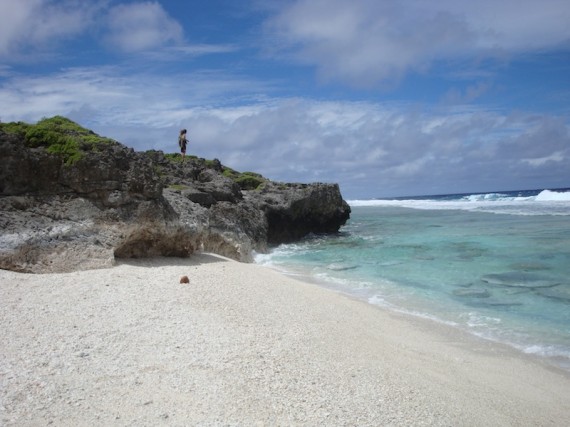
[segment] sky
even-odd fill
[[[0,0],[0,122],[33,122],[60,114],[103,136],[110,137],[138,151],[153,149],[176,153],[179,129],[188,128],[188,154],[219,161],[237,171],[253,171],[278,182],[338,182],[345,200],[403,196],[570,187],[570,2],[566,0],[268,0],[148,1],[100,0]]]

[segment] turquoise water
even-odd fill
[[[508,344],[525,352],[551,358],[555,363],[570,369],[570,192],[542,192],[531,194],[492,193],[483,195],[444,196],[398,200],[348,201],[352,208],[351,219],[337,236],[312,236],[299,243],[279,246],[268,255],[259,255],[255,261],[290,273],[312,277],[324,285],[387,308],[437,320],[485,338]]]

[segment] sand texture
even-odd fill
[[[563,426],[570,421],[570,375],[499,345],[489,343],[440,325],[391,313],[316,285],[304,283],[258,265],[242,264],[205,253],[188,259],[165,258],[124,263],[112,268],[63,274],[29,275],[0,270],[0,424],[6,426],[186,426],[190,425],[213,426],[297,425],[318,426],[417,426],[424,425],[467,426]],[[190,284],[178,283],[183,275],[188,275]]]

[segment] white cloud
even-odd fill
[[[151,49],[170,43],[181,43],[183,39],[183,30],[180,24],[166,13],[160,4],[156,2],[144,2],[119,5],[109,10],[109,27],[110,33],[106,36],[109,42],[123,51],[133,52]]]
[[[192,56],[204,55],[207,54],[220,54],[234,52],[240,49],[237,45],[225,44],[216,45],[208,44],[195,44],[193,45],[180,46],[173,49],[173,51]]]
[[[100,1],[80,2],[72,0],[27,0],[23,1],[5,0],[0,0],[0,52],[0,57],[6,57],[10,55],[20,55],[22,50],[35,49],[48,45],[53,42],[79,34],[92,24],[92,19],[105,2]]]
[[[181,126],[189,130],[189,153],[208,158],[218,158],[225,164],[238,170],[259,172],[272,179],[303,182],[316,181],[339,182],[347,197],[356,197],[505,189],[539,185],[547,187],[565,186],[570,168],[570,131],[567,119],[527,113],[507,114],[473,108],[465,109],[444,107],[426,110],[403,104],[362,102],[318,101],[302,98],[279,99],[250,97],[249,93],[268,93],[269,89],[257,83],[222,74],[190,73],[169,78],[111,67],[94,69],[76,68],[43,77],[8,76],[0,89],[0,97],[10,108],[2,111],[1,121],[25,120],[32,123],[44,116],[64,115],[101,134],[118,140],[139,150],[154,148],[169,152],[177,151],[176,139]]]
[[[537,167],[543,166],[544,165],[548,162],[557,162],[555,163],[561,162],[565,160],[565,158],[561,152],[556,152],[552,154],[551,155],[539,158],[531,159],[522,159],[522,161],[527,163],[532,166]]]
[[[300,0],[285,3],[281,10],[267,22],[266,28],[277,51],[286,52],[301,62],[316,66],[320,76],[327,80],[341,80],[357,86],[368,85],[397,80],[410,71],[421,71],[438,60],[494,57],[555,48],[570,42],[570,3],[565,0],[484,0],[473,2],[450,0],[427,2],[420,0],[397,2],[370,0]]]
[[[165,11],[158,2],[141,2],[120,4],[109,9],[109,0],[78,1],[74,0],[27,0],[18,2],[13,0],[0,0],[0,56],[13,61],[20,60],[27,55],[45,55],[61,41],[67,39],[84,35],[97,39],[104,30],[103,38],[110,47],[126,52],[135,52],[153,49],[170,45],[178,45],[187,54],[197,55],[227,51],[230,47],[226,46],[192,45],[183,47],[183,30],[181,25]]]
[[[550,181],[550,185],[562,186],[563,168],[570,166],[570,129],[564,122],[544,116],[522,115],[514,116],[471,110],[462,111],[445,110],[419,114],[398,106],[348,102],[336,103],[297,99],[275,103],[271,107],[261,104],[242,109],[214,108],[190,113],[185,121],[190,133],[190,151],[206,157],[219,157],[223,163],[240,170],[255,170],[275,179],[290,181],[322,181],[339,182],[350,195],[410,194],[517,188],[536,185],[537,178]],[[544,158],[554,151],[558,154],[547,159],[558,163],[554,169]],[[161,149],[175,150],[170,142]],[[333,118],[338,115],[344,119],[337,122]]]
[[[0,55],[4,56],[10,52],[21,40],[27,32],[26,22],[29,22],[34,8],[41,4],[41,0],[32,0],[28,2],[16,2],[8,0],[0,0],[0,8],[3,12],[0,16]]]

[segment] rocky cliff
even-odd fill
[[[0,228],[0,268],[26,272],[58,272],[111,266],[116,258],[159,256],[187,257],[196,251],[205,250],[243,261],[251,261],[253,251],[266,252],[269,245],[293,241],[311,233],[335,233],[349,218],[350,208],[342,198],[337,184],[293,184],[272,182],[255,173],[240,173],[224,166],[220,162],[188,157],[183,162],[179,155],[165,154],[159,151],[137,152],[115,141],[101,137],[62,117],[53,117],[31,125],[20,123],[0,124]]]

